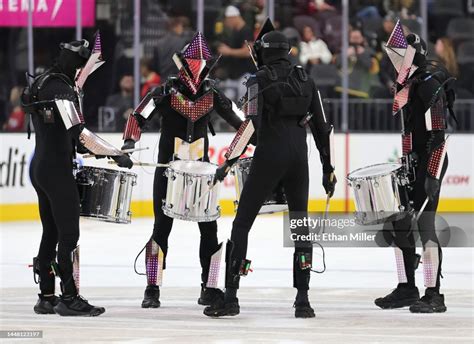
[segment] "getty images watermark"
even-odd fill
[[[423,228],[419,228],[415,220],[406,222],[409,228],[394,227],[394,222],[390,221],[371,225],[363,225],[359,223],[353,213],[331,213],[326,216],[322,213],[312,212],[308,213],[302,212],[285,213],[283,218],[284,224],[284,247],[306,246],[310,243],[317,243],[327,247],[384,247],[392,245],[396,230],[401,230],[413,236],[416,243],[420,246],[419,236]],[[464,214],[439,214],[431,213],[435,220],[435,229],[441,245],[453,247],[472,247],[473,241],[472,218]],[[367,214],[373,217],[379,214]],[[413,216],[407,212],[406,216]]]

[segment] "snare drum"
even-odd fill
[[[235,178],[236,200],[234,201],[234,205],[235,211],[237,211],[238,205],[243,188],[246,181],[248,177],[250,171],[250,167],[253,159],[251,156],[247,158],[243,158],[238,160],[232,168],[231,173]],[[288,211],[288,207],[286,197],[284,193],[282,185],[278,185],[272,193],[266,200],[260,209],[259,214],[269,214],[277,212]]]
[[[220,217],[219,196],[219,183],[213,186],[213,182],[217,166],[208,162],[184,160],[171,161],[165,172],[167,179],[168,177],[166,198],[163,202],[162,208],[164,213],[170,217],[182,220],[197,222],[208,222],[213,221]]]
[[[116,170],[84,166],[76,172],[76,182],[79,190],[80,200],[80,216],[89,217],[109,222],[123,223],[126,224],[131,222],[131,215],[130,206],[133,188],[136,184],[137,175],[133,173]]]
[[[384,163],[369,166],[355,170],[347,176],[349,186],[354,190],[356,213],[355,211],[356,222],[362,225],[370,225],[398,220],[406,216],[406,212],[409,208],[407,189],[408,182],[403,171],[402,165],[395,163]]]

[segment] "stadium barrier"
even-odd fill
[[[38,220],[37,198],[29,178],[29,166],[34,150],[34,136],[28,141],[25,133],[19,134],[0,134],[1,145],[0,150],[0,221]],[[345,183],[345,177],[349,171],[372,164],[396,161],[400,154],[400,134],[335,134],[336,158],[336,175],[339,182],[334,196],[331,202],[331,211],[353,211],[353,205],[351,192]],[[443,185],[439,210],[449,212],[474,212],[473,157],[470,151],[474,143],[474,134],[452,134],[448,149],[450,164]],[[138,174],[138,183],[133,191],[132,211],[134,217],[152,216],[152,190],[154,170],[149,167],[134,167],[132,171]],[[324,191],[321,185],[322,176],[318,153],[312,137],[308,134],[308,147],[310,166],[310,210],[323,210],[325,201]],[[144,162],[156,162],[159,134],[154,133],[144,133],[137,147],[151,147],[147,150],[135,153],[133,157]],[[209,155],[212,162],[218,163],[223,161],[225,152],[233,137],[233,133],[220,133],[210,139]],[[235,194],[233,177],[229,176],[223,183],[220,196],[223,215],[234,215],[233,203]],[[93,159],[79,159],[79,164],[108,168],[116,168],[105,161]],[[117,133],[105,134],[100,135],[117,147],[121,146],[122,135]],[[252,155],[254,147],[250,147],[246,155]]]

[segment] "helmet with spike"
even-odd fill
[[[173,59],[179,70],[178,77],[191,91],[194,94],[196,94],[202,83],[208,75],[215,64],[218,60],[213,58],[208,45],[203,36],[200,32],[197,32],[189,44],[185,46],[182,52],[174,54]]]

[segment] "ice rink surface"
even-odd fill
[[[411,314],[408,309],[380,310],[373,303],[374,299],[389,292],[397,283],[392,248],[326,248],[327,271],[323,274],[312,274],[310,297],[317,316],[313,319],[295,319],[292,306],[295,292],[292,286],[292,249],[283,247],[282,216],[259,216],[250,234],[248,258],[252,260],[253,273],[242,279],[239,294],[241,314],[236,317],[209,319],[202,314],[203,307],[196,303],[200,289],[200,269],[198,255],[199,231],[195,223],[176,221],[170,238],[168,258],[161,295],[162,307],[158,309],[141,309],[140,305],[146,281],[144,276],[136,275],[133,270],[133,259],[151,235],[153,219],[135,219],[131,225],[118,225],[81,219],[81,294],[93,304],[106,307],[106,313],[97,318],[63,318],[56,315],[39,316],[32,311],[38,290],[32,279],[31,260],[36,254],[41,234],[40,222],[1,224],[0,285],[0,330],[43,330],[43,339],[0,339],[0,342],[25,343],[82,343],[95,342],[160,343],[429,343],[472,343],[474,339],[473,277],[474,265],[472,248],[446,248],[444,252],[442,289],[448,309],[446,313],[429,315]],[[232,217],[218,219],[220,240],[224,241],[229,237]],[[320,250],[315,248],[314,267],[321,268]],[[422,268],[417,270],[417,286],[423,291]],[[472,215],[465,215],[465,220],[472,228]],[[143,256],[138,267],[143,270]],[[221,270],[221,287],[224,276]]]

